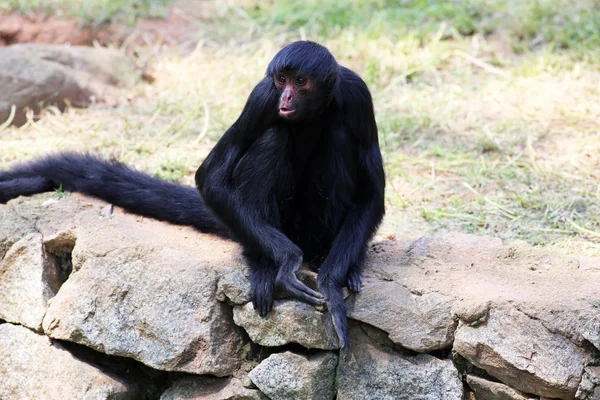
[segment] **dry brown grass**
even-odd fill
[[[52,150],[85,149],[112,155],[143,170],[190,184],[193,173],[219,135],[236,119],[252,87],[262,77],[267,63],[282,44],[305,37],[324,42],[342,63],[358,71],[368,83],[374,96],[388,178],[388,215],[379,235],[412,238],[434,231],[454,230],[499,236],[507,241],[522,240],[572,253],[600,255],[600,116],[598,63],[567,51],[539,50],[532,53],[514,54],[510,36],[500,31],[491,36],[477,35],[444,40],[443,34],[395,36],[350,27],[324,35],[310,28],[290,30],[260,26],[241,9],[214,5],[215,24],[204,21],[198,25],[205,33],[193,52],[186,53],[155,51],[156,84],[137,88],[134,99],[114,109],[99,104],[86,110],[69,110],[62,114],[49,110],[43,118],[22,128],[9,128],[1,132],[0,163],[2,167]]]

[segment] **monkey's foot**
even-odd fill
[[[346,277],[346,281],[347,287],[350,291],[355,292],[359,292],[361,288],[362,282],[362,274],[360,270],[360,269],[355,270],[351,269],[352,270],[349,270]]]
[[[338,337],[339,346],[341,350],[340,354],[347,352],[348,342],[348,326],[347,311],[343,295],[341,284],[336,282],[343,282],[343,279],[335,279],[329,275],[322,272],[318,278],[319,287],[321,291],[327,299],[327,306],[329,310],[334,328]]]
[[[282,274],[281,270],[276,279],[275,284],[278,290],[288,294],[292,297],[306,303],[314,306],[323,305],[325,304],[325,300],[321,294],[315,291],[297,279],[296,275],[294,273]]]

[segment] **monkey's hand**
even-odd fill
[[[282,265],[277,274],[275,281],[275,287],[280,291],[288,294],[292,297],[306,303],[316,306],[325,304],[325,300],[321,294],[315,291],[297,279],[296,273],[302,263],[302,258],[300,257]]]

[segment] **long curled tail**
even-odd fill
[[[205,206],[198,192],[195,188],[167,182],[134,170],[115,160],[106,160],[96,155],[85,153],[59,153],[16,165],[14,168],[0,172],[0,203],[5,203],[9,200],[24,195],[30,195],[54,190],[60,188],[66,191],[83,193],[103,200],[136,214],[181,225],[191,226],[202,232],[214,233],[223,236],[228,236],[226,228],[210,212]]]

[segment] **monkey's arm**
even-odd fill
[[[361,283],[361,276],[360,269],[368,243],[382,220],[384,213],[384,176],[381,159],[381,155],[377,146],[372,146],[370,150],[365,150],[361,156],[359,185],[360,192],[355,203],[346,216],[343,224],[331,247],[330,251],[319,269],[318,280],[320,290],[327,300],[332,319],[342,347],[347,343],[347,328],[346,309],[342,292],[342,288],[347,284],[351,290],[358,291]]]
[[[358,189],[353,207],[349,210],[328,254],[320,268],[318,278],[320,290],[327,300],[332,319],[342,347],[347,343],[347,326],[346,309],[341,288],[346,284],[352,291],[358,291],[362,280],[360,269],[369,241],[373,236],[383,217],[385,211],[384,202],[385,177],[382,158],[378,143],[377,129],[371,96],[364,82],[353,72],[342,67],[340,73],[339,101],[344,114],[344,134],[353,136],[357,143],[357,171],[358,175],[356,185]]]
[[[252,92],[238,121],[225,133],[196,173],[196,183],[202,197],[207,205],[220,220],[227,226],[235,238],[244,246],[246,253],[255,255],[257,259],[265,257],[275,265],[275,270],[257,262],[251,264],[254,307],[264,316],[272,307],[275,286],[302,301],[312,304],[323,304],[322,296],[298,280],[295,273],[302,263],[302,251],[278,229],[280,222],[276,203],[270,197],[276,181],[276,175],[281,169],[281,156],[284,152],[285,138],[275,127],[265,128],[265,122],[271,118],[266,110],[277,110],[273,97],[269,90],[270,81],[263,80]]]

